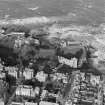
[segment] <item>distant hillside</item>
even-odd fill
[[[63,15],[64,16],[72,17],[74,18],[70,18],[71,23],[72,22],[76,22],[81,24],[94,23],[100,23],[104,22],[105,14],[105,0],[0,0],[0,18],[24,18],[36,16],[45,16],[49,17],[52,16],[56,16],[58,17]]]

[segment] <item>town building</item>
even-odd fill
[[[72,68],[77,68],[77,64],[78,62],[76,58],[75,57],[70,59],[67,59],[63,57],[58,56],[59,63],[65,64],[71,67]]]
[[[49,102],[45,101],[41,101],[39,105],[58,105],[60,104]]]
[[[25,76],[25,80],[32,79],[34,76],[34,70],[33,69],[25,68],[24,72],[23,73],[24,78]]]
[[[36,94],[38,94],[39,91],[40,90],[36,88],[34,89],[31,87],[33,86],[25,85],[19,85],[21,86],[17,87],[16,92],[16,96],[21,96],[30,97],[34,98]],[[38,91],[38,92],[37,92],[37,91]]]
[[[8,73],[8,75],[10,75],[16,78],[17,80],[18,76],[18,68],[16,67],[5,67],[5,69]]]

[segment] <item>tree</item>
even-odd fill
[[[6,35],[7,34],[8,34],[12,32],[24,32],[25,34],[29,34],[30,30],[31,29],[29,29],[23,25],[12,25],[10,26],[5,27],[1,28],[4,29]]]
[[[9,86],[8,88],[8,83],[2,80],[0,80],[0,98],[1,98],[5,101],[3,102],[7,102],[7,93]]]

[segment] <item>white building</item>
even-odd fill
[[[6,67],[5,70],[8,71],[8,74],[16,78],[17,78],[17,74],[18,68],[14,67]]]
[[[17,102],[13,102],[9,105],[24,105],[24,103]],[[1,105],[1,104],[0,103],[0,105]]]
[[[76,68],[77,68],[77,61],[78,61],[76,57],[75,59],[75,57],[70,59],[70,60],[66,58],[58,56],[59,63],[65,64],[71,67]]]
[[[57,73],[49,75],[51,76],[52,80],[61,80],[62,78],[63,82],[64,83],[68,83],[68,80],[67,75],[65,75],[61,73]]]
[[[4,103],[1,99],[0,101],[0,105],[4,105]]]
[[[37,80],[41,82],[45,82],[47,77],[49,76],[42,71],[41,71],[37,73],[36,78]]]
[[[90,80],[90,81],[92,85],[96,86],[97,83],[99,86],[100,82],[100,76],[91,75]]]
[[[33,89],[32,86],[24,85],[20,85],[16,90],[16,95],[19,96],[33,97],[37,96],[36,95],[36,93],[37,95],[39,90],[37,89]]]
[[[0,72],[0,79],[1,79],[6,77],[6,74],[2,72]]]
[[[37,105],[37,103],[27,102],[25,102],[25,105]]]
[[[58,105],[60,104],[50,102],[42,101],[41,101],[39,105]]]
[[[34,75],[33,69],[26,68],[23,73],[23,75],[25,78],[26,79],[32,79]]]

